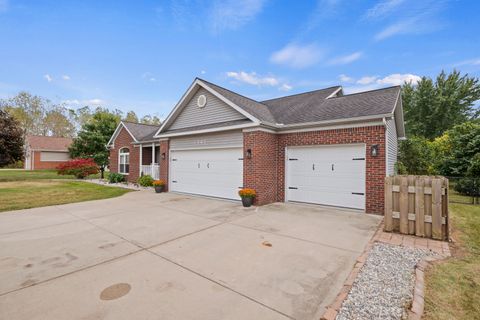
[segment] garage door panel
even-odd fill
[[[296,147],[287,149],[287,200],[312,203],[365,209],[365,145],[340,145],[335,146]]]
[[[224,149],[183,150],[171,150],[171,167],[170,171],[171,181],[171,190],[175,191],[212,196],[233,199],[239,199],[238,193],[238,188],[243,186],[243,161],[241,159],[243,153],[241,148],[228,148]]]

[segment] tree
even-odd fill
[[[434,169],[432,165],[432,149],[430,141],[422,137],[412,137],[407,140],[401,141],[399,145],[399,150],[397,167],[404,170],[399,170],[401,174],[416,174],[421,175],[434,173]]]
[[[102,179],[104,176],[104,171],[109,162],[109,151],[107,148],[107,144],[114,132],[120,120],[120,115],[111,112],[107,109],[97,108],[91,119],[83,125],[81,130],[73,142],[69,149],[70,154],[72,158],[92,158],[100,168]]]
[[[441,174],[449,176],[466,176],[478,173],[478,162],[480,151],[480,124],[477,120],[472,122],[467,122],[456,126],[446,132],[445,134],[447,138],[447,147],[443,155],[444,159],[440,168]]]
[[[407,133],[408,136],[416,135],[424,137],[428,139],[433,139],[443,134],[447,130],[458,124],[478,118],[479,114],[478,108],[475,108],[475,102],[480,99],[480,80],[477,78],[469,77],[468,74],[462,75],[456,70],[447,75],[443,70],[436,78],[434,82],[431,78],[423,77],[415,86],[411,83],[406,83],[402,89],[402,100],[404,108]]]
[[[9,99],[0,100],[0,108],[8,112],[19,122],[25,136],[26,135],[39,135],[50,136],[73,137],[75,134],[75,126],[72,115],[72,110],[67,109],[64,105],[53,104],[50,100],[22,91],[14,97]]]
[[[160,119],[156,116],[146,115],[140,119],[140,123],[145,124],[156,125],[160,125],[161,123]]]
[[[128,111],[124,119],[125,121],[137,123],[139,122],[138,119],[138,118],[135,112],[133,111]]]
[[[24,146],[23,132],[18,121],[17,121],[9,114],[6,111],[0,110],[0,166],[6,165],[22,159],[23,155],[23,144]]]

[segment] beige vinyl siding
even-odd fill
[[[170,130],[181,129],[196,126],[212,124],[245,119],[246,117],[203,88],[200,88],[194,95],[168,129]],[[201,108],[197,107],[197,99],[202,94],[207,97],[207,102],[205,107]]]
[[[394,166],[397,161],[398,145],[398,140],[396,127],[394,119],[390,119],[386,121],[386,127],[387,135],[386,133],[387,145],[387,175],[391,175],[395,174]]]
[[[40,155],[40,161],[45,162],[68,161],[69,159],[70,161],[69,153],[67,152],[50,152],[42,151]]]
[[[243,133],[240,131],[229,131],[225,132],[210,134],[189,136],[187,137],[172,138],[170,141],[170,149],[173,150],[198,149],[215,148],[220,148],[243,147]]]

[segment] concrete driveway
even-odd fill
[[[380,222],[380,217],[350,211],[315,206],[278,203],[257,208],[242,208],[239,203],[177,194],[159,194],[144,191],[130,193],[118,198],[10,212],[0,214],[0,319],[318,319],[328,304],[332,302],[350,271],[356,258],[361,253]]]

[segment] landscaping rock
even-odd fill
[[[365,264],[358,275],[347,297],[343,303],[336,318],[337,320],[368,319],[408,319],[407,311],[411,306],[415,281],[415,266],[424,258],[428,256],[434,256],[435,254],[428,250],[423,250],[410,248],[382,243],[376,243],[369,254]]]

